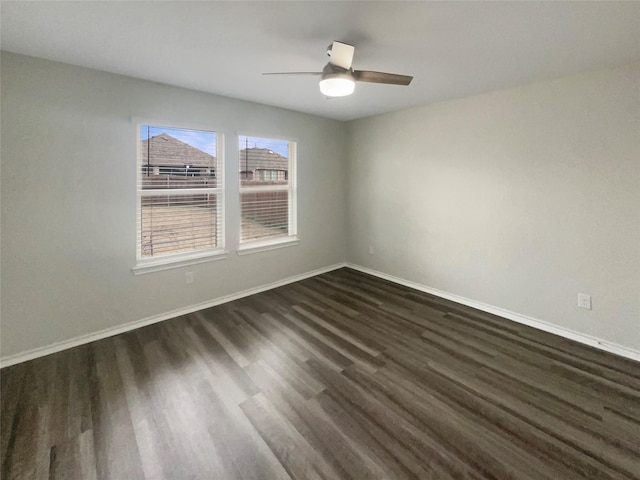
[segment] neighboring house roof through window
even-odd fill
[[[241,171],[271,170],[278,171],[288,171],[289,160],[285,157],[277,153],[265,148],[256,148],[249,148],[241,149],[239,153],[239,160]]]
[[[141,147],[142,163],[147,165],[150,154],[151,158],[150,166],[168,166],[172,165],[181,166],[188,165],[192,167],[206,168],[215,165],[215,157],[207,153],[177,139],[163,132],[162,134],[151,137],[150,139],[141,141]]]

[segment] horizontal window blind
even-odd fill
[[[243,136],[239,136],[239,168],[240,186],[241,232],[240,243],[262,242],[296,235],[295,200],[295,178],[294,174],[295,158],[295,149],[290,141]]]
[[[143,257],[150,257],[175,253],[180,253],[217,248],[217,232],[221,230],[221,218],[217,214],[217,194],[207,194],[193,195],[144,195],[141,200],[141,252]]]
[[[241,193],[241,215],[242,241],[250,241],[281,237],[289,234],[289,222],[288,191],[261,191],[259,192]]]
[[[221,164],[216,155],[216,132],[142,125],[140,129],[140,148],[138,186],[138,259],[142,260],[194,252],[201,252],[222,247],[223,229],[223,198]]]
[[[140,188],[145,189],[179,189],[202,188],[217,188],[216,178],[211,176],[185,176],[174,173],[169,174],[163,173],[147,174],[143,169]]]

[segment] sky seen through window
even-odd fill
[[[141,136],[141,140],[146,140],[150,137],[152,137],[165,133],[212,156],[216,156],[216,149],[215,136],[212,132],[188,129],[146,125],[141,125],[140,132]],[[288,157],[288,141],[277,141],[256,137],[242,137],[242,144],[238,148],[243,149],[247,146],[250,148],[266,148],[275,152],[283,156]]]

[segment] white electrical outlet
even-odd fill
[[[185,280],[186,284],[192,284],[194,281],[194,276],[193,272],[186,272]]]
[[[578,293],[578,307],[591,310],[592,306],[591,300],[591,296],[587,294],[582,293]]]

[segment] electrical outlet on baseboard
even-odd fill
[[[587,294],[582,293],[578,293],[578,307],[586,309],[591,310],[592,308],[591,296]]]

